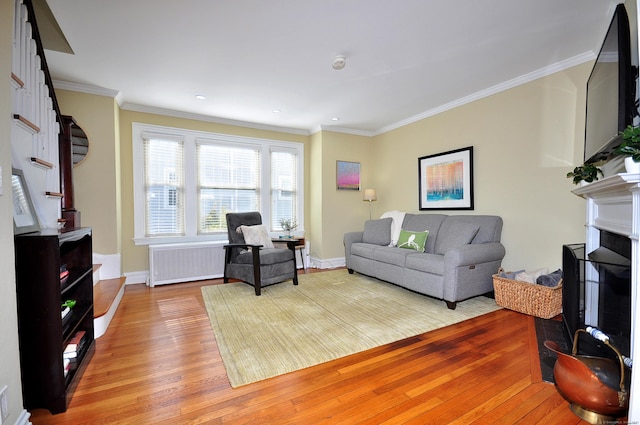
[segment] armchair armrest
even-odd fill
[[[223,245],[224,250],[225,249],[236,248],[261,248],[264,246],[262,245],[243,244],[237,243],[233,243],[235,244],[229,244]]]

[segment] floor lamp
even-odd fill
[[[364,194],[363,200],[369,202],[369,205],[370,221],[372,217],[372,207],[371,202],[377,200],[376,192],[375,189],[365,189]]]

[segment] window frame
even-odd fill
[[[261,178],[260,206],[263,223],[269,226],[271,222],[271,151],[294,151],[298,156],[296,175],[297,197],[296,208],[298,231],[304,231],[304,144],[300,142],[292,142],[232,135],[139,123],[132,123],[133,176],[134,218],[134,245],[148,245],[152,244],[209,241],[224,241],[228,239],[226,231],[206,234],[198,234],[198,186],[196,145],[203,142],[245,147],[248,146],[260,148]],[[184,236],[166,236],[150,237],[145,235],[145,207],[146,195],[144,185],[144,156],[143,139],[149,137],[174,140],[182,140],[184,144],[184,154],[185,203],[184,214],[185,232]],[[281,233],[281,229],[269,229],[272,235]]]

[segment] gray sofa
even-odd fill
[[[498,271],[506,251],[500,241],[503,221],[499,216],[476,215],[412,214],[406,213],[402,222],[402,229],[416,232],[429,231],[423,252],[391,246],[393,218],[366,221],[364,231],[345,233],[344,239],[346,266],[350,274],[356,272],[383,280],[429,296],[444,300],[450,309],[455,309],[457,302],[493,291],[492,275]]]

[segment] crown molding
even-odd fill
[[[362,130],[354,129],[344,127],[325,125],[318,125],[311,129],[311,135],[321,131],[327,131],[339,133],[344,134],[348,134],[367,137],[371,137],[375,135],[374,132]]]
[[[71,82],[59,80],[53,80],[54,89],[66,90],[101,96],[110,97],[116,99],[119,97],[120,93],[118,90],[109,89],[101,87],[85,84]]]
[[[383,127],[376,131],[373,135],[379,135],[402,127],[455,108],[501,92],[533,81],[590,61],[596,59],[596,55],[593,51],[589,51],[565,60],[523,75],[455,100],[393,124]]]
[[[129,103],[124,103],[120,107],[124,110],[147,113],[195,120],[247,128],[286,133],[291,134],[308,136],[311,134],[309,130],[275,126],[250,122],[236,120],[186,112]]]

